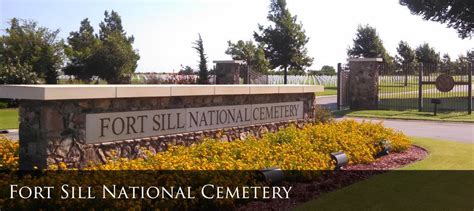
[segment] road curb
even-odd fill
[[[394,118],[370,117],[354,116],[350,116],[344,115],[346,116],[341,116],[335,117],[340,119],[349,118],[353,118],[371,120],[395,120],[404,121],[421,122],[440,123],[446,123],[459,124],[470,125],[474,125],[474,122],[454,121],[442,121],[438,120],[420,119],[412,119],[398,118]]]
[[[20,131],[17,129],[1,129],[0,132],[0,134],[17,133]]]

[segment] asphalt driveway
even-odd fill
[[[474,123],[455,123],[443,122],[427,121],[405,120],[374,119],[348,117],[338,118],[339,119],[354,119],[358,121],[363,121],[382,122],[384,126],[400,131],[404,133],[409,136],[424,137],[428,138],[441,139],[461,142],[470,143],[474,143]]]

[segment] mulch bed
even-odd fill
[[[385,173],[389,171],[423,159],[428,155],[427,151],[420,147],[412,146],[407,150],[400,153],[394,153],[378,158],[375,162],[368,164],[359,164],[346,166],[343,170],[322,172],[322,175],[315,180],[303,183],[299,182],[290,182],[283,185],[292,187],[290,194],[290,199],[286,199],[258,201],[254,201],[238,206],[237,210],[287,210],[305,202],[319,198],[322,194],[327,193],[366,179],[374,175]]]

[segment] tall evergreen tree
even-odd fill
[[[134,41],[133,36],[128,37],[123,28],[121,18],[116,11],[112,11],[109,15],[108,11],[105,11],[104,16],[105,16],[104,20],[100,24],[99,38],[101,41],[101,46],[93,56],[91,59],[93,69],[98,71],[97,73],[99,77],[104,79],[111,83],[128,83],[130,79],[131,74],[135,72],[137,66],[137,62],[140,57],[136,51],[134,50],[132,45]]]
[[[195,41],[194,44],[193,48],[198,52],[199,56],[199,66],[198,75],[199,77],[197,82],[199,83],[197,84],[208,84],[208,76],[209,72],[207,66],[207,58],[204,51],[203,41],[200,34],[198,40]]]
[[[419,63],[426,63],[435,64],[439,63],[440,59],[440,57],[439,53],[436,53],[435,49],[429,46],[429,44],[425,43],[416,48],[416,57]]]
[[[362,58],[374,58],[379,57],[386,58],[387,54],[382,41],[377,33],[376,29],[368,25],[364,26],[359,25],[357,29],[356,37],[353,41],[353,47],[348,49],[347,53],[349,57]]]
[[[91,64],[91,58],[96,51],[96,50],[100,48],[100,41],[94,34],[94,30],[87,18],[81,21],[81,25],[78,31],[71,32],[67,40],[69,44],[65,46],[65,52],[69,60],[66,66],[63,70],[65,74],[69,75],[73,75],[80,79],[84,81],[89,82],[92,76],[97,75],[98,71],[93,69],[93,67]]]
[[[284,83],[287,84],[287,79],[288,69],[298,70],[302,70],[312,64],[313,59],[307,55],[307,50],[305,46],[309,40],[305,34],[305,32],[301,23],[297,23],[297,16],[292,16],[287,7],[285,0],[271,0],[270,9],[267,19],[274,24],[266,27],[260,25],[258,26],[260,33],[254,32],[254,39],[263,47],[266,57],[269,61],[272,68],[276,68],[283,69],[284,73]]]

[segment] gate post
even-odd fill
[[[418,86],[418,111],[421,112],[423,107],[423,92],[422,88],[423,82],[423,63],[420,63],[418,82],[419,83]]]
[[[215,80],[216,84],[239,84],[240,82],[240,73],[242,68],[242,64],[246,63],[245,62],[240,60],[223,60],[221,61],[214,61],[212,62],[216,63],[215,69],[215,73],[216,77]]]
[[[468,114],[472,114],[472,80],[473,68],[473,64],[471,63],[469,63],[468,72]]]
[[[350,109],[376,109],[378,106],[378,80],[379,70],[381,66],[382,58],[348,58],[350,68],[349,77],[349,87],[350,97],[349,101]]]
[[[337,66],[337,85],[336,83],[337,87],[337,110],[341,110],[341,89],[340,91],[341,87],[341,76],[342,68],[341,63],[338,63]]]

